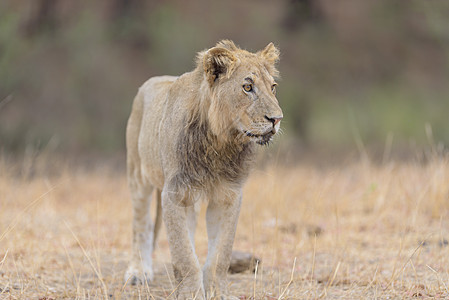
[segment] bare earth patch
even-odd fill
[[[262,264],[257,266],[257,273],[229,274],[231,290],[242,299],[358,299],[449,298],[449,164],[447,159],[436,159],[426,164],[392,162],[381,166],[359,163],[324,169],[307,166],[300,166],[289,168],[274,166],[255,171],[247,183],[234,249],[253,253],[262,259]],[[171,278],[171,266],[165,234],[162,234],[155,252],[155,280],[148,286],[128,286],[122,280],[130,254],[131,234],[131,205],[124,172],[100,169],[87,172],[65,168],[58,176],[35,175],[26,179],[13,174],[12,167],[4,162],[0,167],[0,299],[126,298],[161,299],[171,298],[176,287]],[[204,218],[200,218],[196,240],[197,252],[204,263],[207,250],[207,239]]]

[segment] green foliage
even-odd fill
[[[16,80],[19,75],[19,71],[16,67],[17,60],[23,55],[27,47],[25,40],[16,38],[20,22],[19,24],[20,19],[18,13],[12,12],[8,13],[0,12],[0,79],[1,89],[11,91],[17,83]],[[0,95],[4,97],[6,95]]]
[[[428,124],[432,128],[435,140],[449,144],[449,126],[446,115],[449,110],[449,39],[449,6],[446,2],[402,1],[349,1],[339,4],[321,1],[273,1],[260,5],[253,1],[210,2],[205,0],[192,3],[174,1],[150,2],[107,0],[91,2],[56,1],[49,7],[42,6],[49,0],[37,0],[33,3],[8,1],[0,3],[0,150],[18,152],[31,145],[44,147],[51,139],[61,151],[122,151],[127,117],[137,88],[148,78],[155,75],[177,75],[192,70],[196,53],[224,38],[232,39],[242,47],[255,51],[272,41],[279,46],[282,53],[280,67],[282,78],[279,83],[278,96],[285,113],[283,124],[289,139],[299,139],[311,146],[354,147],[355,134],[367,145],[382,145],[388,135],[393,135],[395,144],[415,143],[424,145],[428,142],[424,127]]]

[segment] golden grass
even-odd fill
[[[253,252],[263,260],[256,275],[250,273],[230,275],[231,289],[242,299],[385,299],[422,297],[449,298],[449,161],[440,157],[426,164],[391,162],[380,166],[367,163],[358,163],[320,169],[312,166],[283,167],[271,166],[254,171],[246,185],[243,204],[234,249]],[[34,175],[28,178],[19,177],[6,162],[0,163],[0,299],[123,298],[167,299],[176,285],[171,281],[170,258],[165,234],[161,235],[154,257],[156,280],[148,286],[125,286],[122,280],[130,250],[131,222],[131,208],[124,171],[92,168],[89,172],[65,167],[57,176]],[[207,241],[204,220],[200,218],[197,234],[197,252],[203,262],[207,252]]]

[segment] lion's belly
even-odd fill
[[[164,183],[164,176],[162,170],[156,166],[147,164],[142,165],[142,177],[145,183],[153,186],[161,190],[162,190]]]
[[[142,128],[145,132],[145,134],[142,134],[139,140],[139,153],[141,160],[141,169],[142,177],[145,183],[148,183],[160,189],[162,189],[164,183],[164,179],[163,170],[161,162],[158,139],[158,134],[155,129],[157,125],[155,124],[145,124],[145,121]]]

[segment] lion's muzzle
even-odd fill
[[[264,117],[273,124],[273,128],[274,127],[283,119],[283,116],[273,117],[269,117],[265,115]]]

